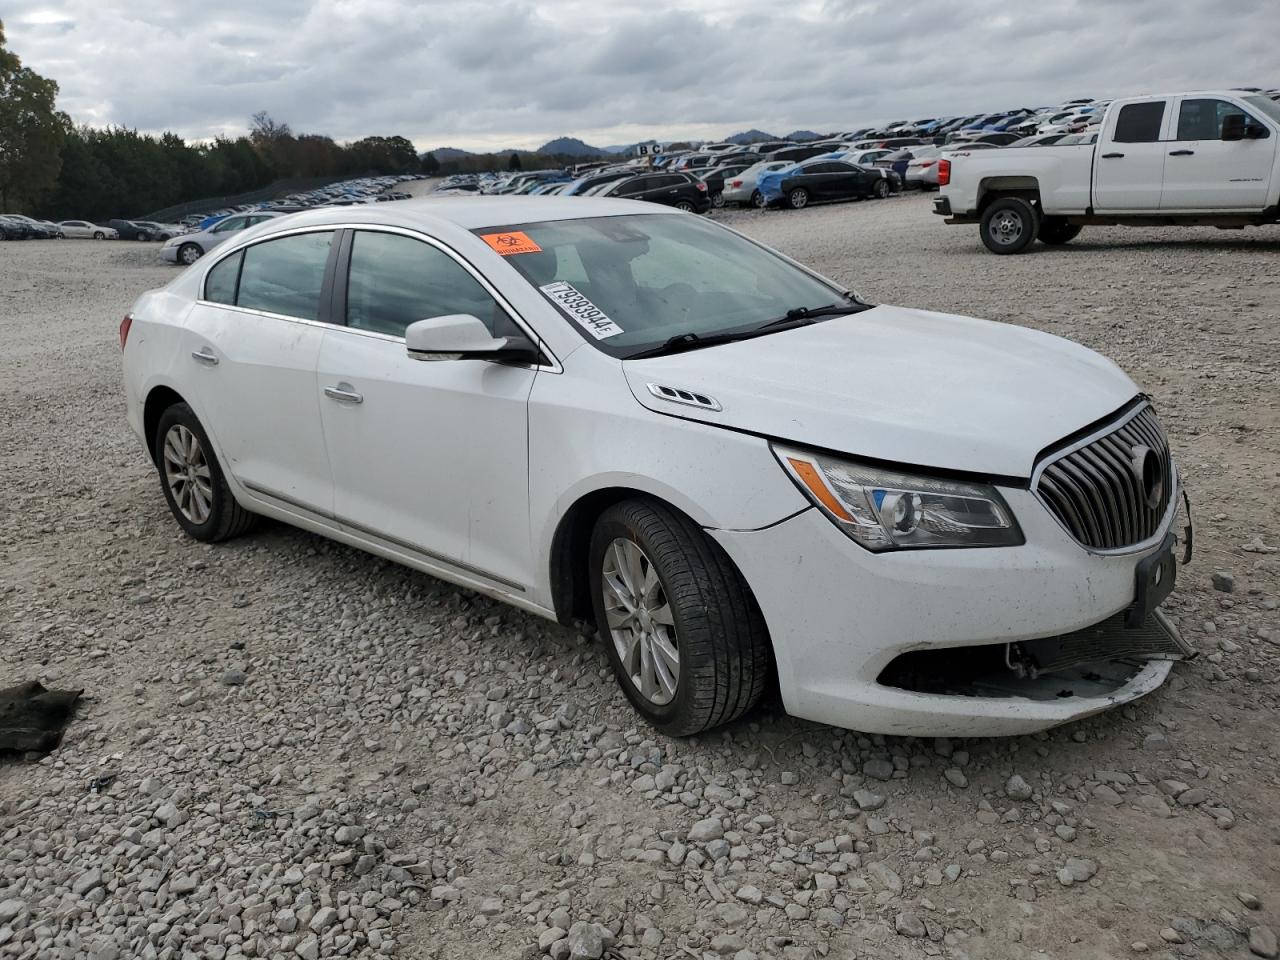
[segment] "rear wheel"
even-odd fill
[[[725,204],[725,200],[722,191],[717,191],[711,195],[711,202],[714,208],[722,208]]]
[[[693,203],[687,200],[679,200],[675,205],[677,209],[686,212],[694,212],[695,210]]]
[[[205,431],[189,405],[178,402],[161,413],[154,440],[155,458],[166,500],[176,521],[189,536],[204,542],[217,542],[245,533],[253,523],[255,515],[241,507],[230,490]]]
[[[877,199],[883,199],[888,197],[890,193],[890,185],[886,179],[882,178],[874,183],[872,192]]]
[[[771,666],[768,637],[763,618],[745,580],[721,548],[685,515],[657,501],[636,498],[612,506],[598,519],[590,544],[590,586],[598,627],[612,667],[630,703],[658,730],[672,736],[692,735],[733,720],[753,706],[762,696]]]
[[[1082,226],[1067,222],[1064,218],[1051,216],[1042,218],[1038,234],[1038,239],[1047,244],[1054,245],[1066,244],[1079,235],[1082,230]]]
[[[788,204],[791,208],[796,210],[804,208],[809,201],[809,193],[805,188],[797,187],[790,191],[788,195]]]
[[[750,200],[751,206],[762,210],[766,205],[765,197],[757,190],[752,193]]]
[[[982,215],[980,228],[982,241],[990,252],[1002,255],[1022,253],[1035,241],[1039,226],[1039,218],[1036,210],[1031,202],[1021,197],[1002,197],[992,202]]]

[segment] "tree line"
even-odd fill
[[[45,219],[84,219],[100,221],[116,217],[135,217],[179,203],[254,191],[282,178],[320,178],[420,172],[423,166],[411,141],[401,136],[373,136],[342,144],[324,135],[293,133],[287,124],[277,122],[264,112],[253,116],[249,135],[189,143],[174,133],[151,135],[120,127],[101,129],[75,125],[66,114],[56,109],[57,83],[22,65],[19,57],[6,48],[4,29],[0,22],[0,212],[21,212]]]
[[[342,144],[325,135],[295,132],[263,111],[252,117],[248,135],[191,143],[172,133],[152,135],[121,127],[96,128],[76,125],[55,105],[59,84],[23,66],[17,55],[6,49],[4,29],[0,21],[0,213],[15,212],[50,220],[83,219],[100,222],[115,218],[134,218],[190,201],[227,197],[258,190],[282,179],[339,178],[386,174],[453,172],[570,166],[586,158],[523,152],[467,155],[439,162],[432,152],[419,157],[411,141],[401,136],[373,136]]]

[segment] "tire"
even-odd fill
[[[105,240],[105,234],[101,231],[95,231],[93,234],[93,240]]]
[[[256,516],[239,505],[229,488],[205,431],[188,404],[179,402],[166,409],[159,418],[154,439],[155,461],[163,493],[175,520],[188,535],[202,542],[219,542],[242,534],[252,526]]]
[[[179,263],[186,266],[190,266],[203,256],[203,251],[199,246],[193,243],[185,243],[180,246],[177,253],[177,259]]]
[[[723,192],[718,191],[712,195],[711,200],[712,206],[715,208],[720,208],[724,207],[725,203]]]
[[[1058,217],[1044,217],[1041,222],[1037,238],[1048,245],[1060,245],[1068,243],[1079,235],[1082,230],[1082,226],[1068,223],[1065,219]]]
[[[668,736],[688,736],[730,722],[754,706],[763,695],[772,667],[770,642],[764,620],[746,582],[724,551],[687,517],[665,504],[645,498],[620,502],[605,511],[595,525],[589,551],[590,587],[597,624],[611,665],[628,700],[649,723]],[[631,609],[644,611],[632,617],[610,583],[626,591],[628,584],[621,571],[638,568],[642,579],[642,596],[649,599]],[[664,665],[668,681],[675,679],[673,693],[656,665],[650,669],[652,695],[645,691],[643,663],[646,641],[650,660]],[[633,549],[640,554],[635,568],[625,564]],[[625,617],[615,634],[608,619]],[[669,669],[671,650],[676,654],[674,676]],[[664,653],[656,636],[666,637]],[[649,610],[667,615],[650,617]]]
[[[692,202],[687,200],[680,200],[675,204],[675,208],[684,212],[692,213],[696,212],[696,208]]]
[[[1003,197],[995,200],[985,210],[981,219],[980,232],[982,240],[987,249],[995,254],[1006,255],[1022,253],[1034,242],[1039,229],[1039,215],[1031,202],[1021,197]]]
[[[791,190],[787,196],[787,202],[789,207],[794,210],[803,209],[808,203],[810,198],[809,193],[804,187],[798,187]]]
[[[750,205],[755,208],[760,209],[764,209],[767,205],[764,196],[757,190],[752,193],[750,200]]]
[[[144,242],[148,240],[148,236],[145,234],[140,232],[135,235],[134,239],[139,242]]]
[[[887,179],[881,178],[874,183],[872,190],[873,195],[878,199],[884,199],[888,197],[891,191]]]

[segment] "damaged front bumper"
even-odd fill
[[[1173,660],[1194,655],[1164,612],[1144,606],[1141,626],[1130,630],[1139,571],[1169,553],[1169,540],[1143,553],[1110,556],[1090,553],[1071,540],[1028,490],[1000,489],[1027,536],[1024,546],[993,549],[933,550],[872,555],[857,546],[814,509],[762,531],[710,531],[739,566],[758,600],[772,637],[784,706],[795,716],[866,732],[921,736],[989,736],[1031,733],[1092,715],[1152,692],[1168,677]]]

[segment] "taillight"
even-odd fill
[[[741,188],[743,184],[743,180],[736,180],[731,182],[731,188]]]
[[[708,188],[706,182],[699,181],[696,185],[697,189],[703,192],[706,192]]]
[[[951,170],[951,162],[945,158],[938,161],[938,182],[939,186],[944,186],[949,185]]]
[[[120,346],[122,351],[125,349],[126,344],[133,320],[132,314],[126,314],[121,322],[119,329]]]

